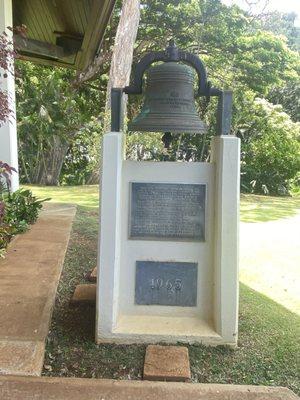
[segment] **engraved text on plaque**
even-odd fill
[[[205,241],[205,207],[206,185],[202,184],[154,183],[131,182],[131,189],[130,222],[129,234],[130,238],[141,239],[160,239]]]

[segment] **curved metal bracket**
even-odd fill
[[[191,66],[196,70],[198,78],[198,85],[197,96],[205,96],[209,98],[211,96],[218,96],[221,94],[221,90],[211,87],[210,83],[207,79],[207,75],[204,63],[203,63],[199,57],[191,53],[180,50],[176,46],[174,40],[171,40],[165,51],[151,52],[143,57],[136,66],[134,73],[133,81],[131,85],[124,88],[124,92],[127,94],[142,94],[143,78],[144,73],[146,70],[152,63],[160,61],[165,62],[177,62],[181,61]]]

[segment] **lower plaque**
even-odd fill
[[[197,273],[198,267],[197,263],[181,262],[167,262],[145,261],[136,261],[136,268],[135,297],[135,304],[142,305],[159,305],[172,306],[193,307],[197,305]]]

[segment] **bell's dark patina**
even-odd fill
[[[148,77],[144,105],[140,114],[129,126],[129,130],[140,131],[150,131],[164,132],[163,141],[166,149],[169,148],[173,133],[205,133],[206,127],[197,114],[194,101],[193,84],[194,80],[193,71],[197,76],[197,84],[196,97],[206,97],[207,103],[212,96],[218,96],[217,127],[217,135],[230,135],[232,104],[232,92],[221,90],[212,86],[208,80],[205,66],[201,59],[196,55],[177,48],[173,39],[164,51],[157,51],[148,53],[136,64],[130,85],[123,88],[112,88],[111,95],[111,131],[116,132],[123,130],[123,113],[122,109],[123,99],[123,93],[130,95],[143,94],[144,75],[148,70]],[[163,62],[164,64],[151,67],[151,65],[158,62]]]
[[[194,96],[194,81],[195,75],[193,70],[189,66],[174,62],[165,63],[150,67],[147,71],[147,80],[144,104],[140,113],[128,126],[129,130],[134,131],[185,133],[204,133],[207,129],[204,123],[199,117],[196,110]]]

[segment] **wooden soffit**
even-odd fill
[[[14,27],[19,27],[24,25],[26,28],[26,36],[14,34],[15,49],[26,59],[31,61],[48,65],[53,65],[71,68],[81,70],[85,69],[93,60],[98,51],[115,2],[115,0],[13,0],[13,21]]]

